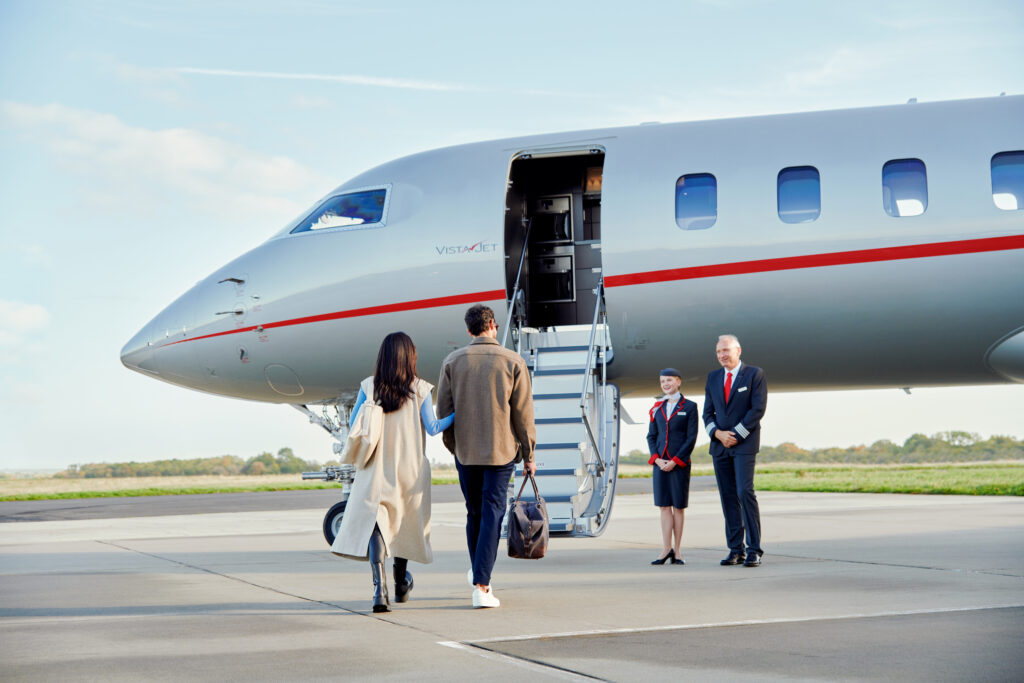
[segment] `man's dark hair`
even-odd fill
[[[480,304],[476,304],[468,309],[465,315],[465,321],[468,331],[474,336],[478,336],[489,328],[490,322],[494,320],[494,313],[492,309],[486,306]]]

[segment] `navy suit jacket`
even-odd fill
[[[698,425],[696,402],[683,398],[676,405],[671,414],[666,413],[665,399],[658,400],[650,412],[650,421],[647,439],[651,456],[648,463],[653,465],[656,458],[672,459],[678,466],[687,466],[690,462],[690,457],[695,444]]]
[[[735,432],[738,442],[730,451],[735,454],[757,454],[760,444],[760,422],[765,412],[767,400],[767,386],[763,369],[742,363],[732,383],[728,404],[725,400],[724,393],[725,369],[721,368],[710,373],[706,382],[703,416],[705,429],[711,438],[710,454],[716,457],[727,450],[721,442],[713,437],[716,429]]]

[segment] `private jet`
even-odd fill
[[[764,368],[772,391],[926,386],[1024,382],[1024,95],[980,99],[638,126],[532,136],[460,145],[407,156],[374,168],[342,184],[263,243],[208,275],[147,323],[121,350],[123,365],[154,379],[221,396],[293,405],[342,443],[360,380],[371,373],[380,341],[389,331],[407,331],[418,347],[419,373],[434,383],[443,357],[468,341],[462,316],[469,305],[482,302],[497,311],[504,344],[524,355],[532,371],[538,438],[538,474],[554,533],[577,536],[599,535],[610,516],[617,472],[621,397],[650,395],[661,367],[682,369],[684,393],[700,395],[719,333],[736,334],[744,343],[745,358]],[[331,540],[343,513],[343,501],[325,517],[325,535]],[[319,477],[351,480],[345,468],[329,468]]]

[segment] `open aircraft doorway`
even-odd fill
[[[538,485],[547,504],[551,533],[590,537],[601,533],[610,514],[617,474],[619,397],[618,387],[607,383],[607,365],[612,355],[603,298],[601,246],[601,195],[605,150],[588,147],[574,150],[523,152],[512,158],[508,180],[505,229],[506,286],[509,304],[506,337],[531,366],[537,439],[536,450]]]

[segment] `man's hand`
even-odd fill
[[[734,432],[715,429],[715,438],[719,440],[726,448],[730,448],[734,446],[739,442]]]
[[[535,475],[537,467],[535,459],[530,461],[525,463],[524,462],[524,466],[531,475]]]

